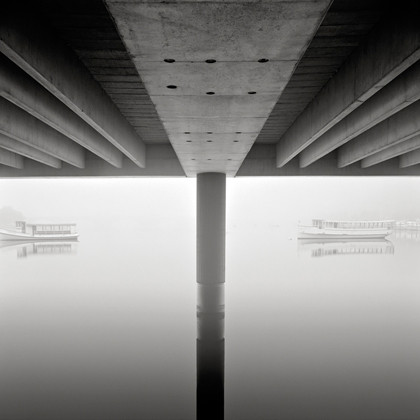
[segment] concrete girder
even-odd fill
[[[299,163],[301,167],[305,167],[356,137],[387,118],[420,99],[420,61],[418,61],[377,93],[349,115],[333,127],[302,151],[299,156]]]
[[[412,138],[403,142],[387,148],[379,152],[362,159],[361,164],[361,168],[366,168],[377,164],[387,160],[407,153],[420,148],[420,135]]]
[[[295,66],[312,38],[330,4],[330,0],[285,2],[281,1],[254,2],[245,1],[229,2],[221,1],[199,2],[137,2],[108,0],[106,4],[116,23],[120,34],[140,75],[187,175],[194,175],[201,172],[221,172],[234,176],[245,156],[244,149],[249,150],[291,76]],[[239,154],[236,142],[224,142],[223,156],[204,143],[195,142],[193,155],[191,151],[190,134],[204,135],[209,132],[230,135],[243,133],[252,134],[252,143],[249,136],[237,139],[244,145]]]
[[[400,156],[399,161],[400,168],[408,168],[408,167],[416,165],[420,163],[420,149],[417,149],[410,152],[404,154]]]
[[[410,10],[410,6],[404,6],[372,31],[369,39],[354,52],[336,74],[295,121],[282,137],[277,146],[277,167],[284,165],[359,106],[420,58],[420,32],[418,28],[418,14]]]
[[[14,168],[21,169],[24,167],[23,160],[22,156],[4,149],[0,148],[0,163],[1,165],[5,165]]]
[[[22,17],[22,10],[19,14],[11,13],[2,13],[0,19],[0,51],[2,52],[55,96],[140,167],[144,167],[145,163],[146,147],[142,140],[132,127],[122,115],[117,107],[90,74],[74,53],[51,31],[45,26],[30,17]]]
[[[4,56],[0,54],[0,95],[64,135],[97,155],[116,167],[121,167],[122,163],[122,153],[118,150],[95,130],[60,101]]]
[[[4,135],[28,145],[41,151],[80,168],[84,168],[84,150],[83,148],[49,126],[45,124],[5,99],[0,97],[0,106],[2,111],[0,114],[0,133]]]
[[[61,161],[58,159],[28,145],[4,135],[0,133],[0,147],[7,150],[34,160],[54,168],[61,168]]]
[[[351,164],[381,151],[410,139],[420,134],[420,101],[418,101],[370,129],[351,141],[342,146],[338,151],[338,167],[341,168]]]

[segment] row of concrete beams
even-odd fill
[[[229,175],[235,175],[254,142],[282,91],[290,78],[297,63],[313,36],[329,6],[331,0],[311,1],[279,2],[275,1],[257,2],[240,1],[232,2],[209,1],[167,2],[139,2],[106,0],[106,4],[117,25],[118,30],[149,93],[176,153],[187,175],[194,175],[201,172],[223,172]]]
[[[344,166],[395,145],[416,135],[415,129],[411,134],[395,129],[392,133],[384,128],[389,121],[393,121],[393,128],[398,124],[404,124],[407,118],[396,117],[400,111],[404,115],[416,115],[412,104],[420,98],[420,65],[415,63],[420,57],[420,33],[415,13],[408,7],[380,24],[370,35],[369,39],[353,53],[335,76],[329,82],[289,129],[281,139],[277,146],[277,166],[281,167],[299,154],[300,167],[306,167],[338,147],[343,146],[339,150],[339,166]],[[373,140],[386,131],[388,135],[380,140]],[[374,164],[372,160],[363,162],[362,166]],[[378,163],[386,155],[376,157]],[[404,150],[410,150],[414,147],[413,143]],[[388,156],[395,157],[397,149]]]
[[[114,104],[71,50],[45,25],[12,12],[5,13],[0,16],[0,51],[5,55],[0,57],[0,103],[2,111],[0,118],[0,132],[3,136],[0,142],[0,147],[57,168],[61,166],[61,160],[81,168],[84,168],[84,147],[116,167],[121,167],[124,154],[140,167],[145,167],[146,148],[143,142],[133,128],[124,118]]]
[[[114,166],[121,167],[122,161],[122,153],[95,130],[81,119],[65,105],[4,56],[0,54],[0,96],[1,96],[65,136],[79,144],[110,163]],[[45,143],[49,139],[44,139]]]

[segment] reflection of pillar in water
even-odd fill
[[[226,178],[225,174],[215,173],[205,173],[197,175],[197,318],[197,420],[209,419],[218,420],[224,418],[224,292],[225,270],[225,196]]]

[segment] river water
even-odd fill
[[[133,218],[136,212],[103,217],[98,209],[84,208],[78,213],[98,216],[76,218],[81,236],[77,243],[0,245],[0,419],[196,419],[197,324],[196,309],[194,208],[182,212],[182,208],[193,205],[193,184],[179,210],[172,209],[178,216],[164,217],[170,203],[164,203],[165,211],[148,202],[151,213],[159,213],[159,223],[148,218],[148,224]],[[229,420],[312,419],[420,419],[420,237],[412,234],[393,234],[388,241],[353,243],[309,243],[296,240],[296,218],[277,216],[262,202],[248,216],[236,217],[239,205],[228,201],[227,261],[225,295],[224,394],[224,417]]]

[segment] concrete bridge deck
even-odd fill
[[[192,176],[204,172],[222,172],[228,176],[351,175],[418,175],[420,159],[420,128],[417,122],[420,93],[420,30],[418,26],[418,6],[412,1],[343,0],[295,1],[172,1],[168,2],[120,0],[60,1],[44,0],[33,5],[5,8],[0,19],[0,177],[121,176]]]

